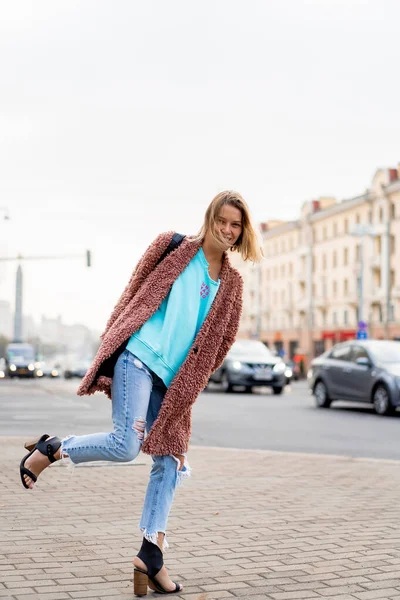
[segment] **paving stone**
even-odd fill
[[[172,579],[183,582],[185,589],[175,596],[178,600],[216,600],[224,598],[242,598],[250,600],[306,600],[315,598],[333,600],[400,600],[400,537],[396,529],[400,516],[398,497],[400,478],[399,462],[273,452],[200,448],[191,448],[189,455],[194,477],[178,490],[169,522],[168,536],[171,548],[164,555]],[[66,467],[58,463],[43,473],[34,494],[27,494],[17,483],[15,469],[22,454],[19,438],[0,438],[1,450],[6,449],[0,474],[0,556],[0,599],[20,600],[132,600],[132,560],[141,544],[140,532],[136,529],[147,484],[151,457],[142,456],[136,468],[104,464],[75,469],[72,478]],[[28,532],[20,516],[28,511],[32,516]],[[102,482],[101,491],[96,485],[99,478]]]

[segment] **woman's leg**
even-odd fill
[[[114,431],[110,433],[98,433],[81,436],[70,436],[63,440],[61,447],[54,458],[69,457],[74,464],[83,462],[103,460],[116,461],[131,461],[137,456],[144,437],[145,422],[152,388],[152,375],[148,368],[126,349],[119,357],[115,366],[112,387],[112,415],[114,427]],[[26,467],[37,475],[50,464],[49,460],[36,450],[26,462]],[[30,478],[26,478],[28,485],[33,488],[33,482]]]
[[[145,539],[160,547],[161,552],[168,546],[165,536],[168,518],[177,486],[182,475],[189,475],[189,468],[185,461],[184,455],[180,456],[168,455],[164,456],[152,456],[153,462],[141,518],[139,526]],[[146,430],[150,430],[158,414],[166,389],[165,384],[153,373],[153,387],[148,410]],[[175,585],[168,576],[165,565],[157,576],[157,581],[167,590],[175,590]],[[146,568],[142,560],[135,556],[134,565],[140,568]]]
[[[112,415],[114,427],[114,431],[110,433],[97,433],[81,436],[70,436],[62,441],[61,451],[63,455],[68,455],[73,463],[103,460],[122,462],[133,460],[138,454],[143,440],[147,413],[152,387],[152,376],[150,371],[140,360],[126,349],[117,360],[114,371],[112,387]]]

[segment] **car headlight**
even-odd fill
[[[28,370],[33,371],[35,370],[35,368],[34,364],[29,364],[28,366]]]
[[[36,371],[36,375],[39,377],[42,377],[43,375],[43,371],[39,369]]]
[[[286,368],[285,372],[285,376],[289,378],[292,377],[293,373],[292,369],[290,368]]]
[[[232,364],[232,369],[238,371],[239,371],[243,368],[243,364],[239,361],[234,361]]]
[[[55,369],[54,368],[51,372],[51,374],[53,377],[57,377],[58,375],[58,371]]]
[[[13,372],[17,370],[17,369],[16,365],[12,364],[10,366],[10,371],[14,371]]]
[[[286,367],[285,363],[281,362],[274,364],[273,371],[276,373],[284,373],[286,369]]]
[[[5,372],[1,370],[0,371],[0,378],[5,378]]]

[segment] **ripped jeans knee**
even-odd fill
[[[139,442],[142,442],[144,439],[145,430],[146,424],[146,420],[142,417],[140,416],[135,418],[132,427],[132,429],[136,432]]]
[[[178,454],[176,455],[172,454],[171,456],[177,464],[177,475],[178,473],[177,483],[179,486],[182,482],[182,479],[187,478],[191,476],[191,468],[187,460],[186,454]]]

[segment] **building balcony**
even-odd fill
[[[322,309],[326,308],[329,303],[329,301],[327,297],[325,296],[317,296],[313,298],[313,305],[315,308]]]
[[[381,267],[381,259],[380,255],[376,255],[371,258],[370,263],[372,269],[380,269]]]
[[[306,269],[301,269],[296,272],[296,278],[298,282],[302,283],[306,283],[307,279]]]
[[[307,296],[303,295],[296,301],[295,305],[296,309],[302,312],[307,311],[309,308],[309,300]]]
[[[276,308],[278,308],[289,313],[291,313],[294,311],[295,307],[294,303],[291,301],[287,302],[281,303],[279,307]]]
[[[385,293],[383,289],[384,288],[379,287],[374,289],[371,295],[371,302],[374,303],[381,303],[385,298]]]
[[[309,254],[311,250],[310,246],[305,245],[301,245],[303,246],[298,247],[297,252],[299,256],[305,256]]]

